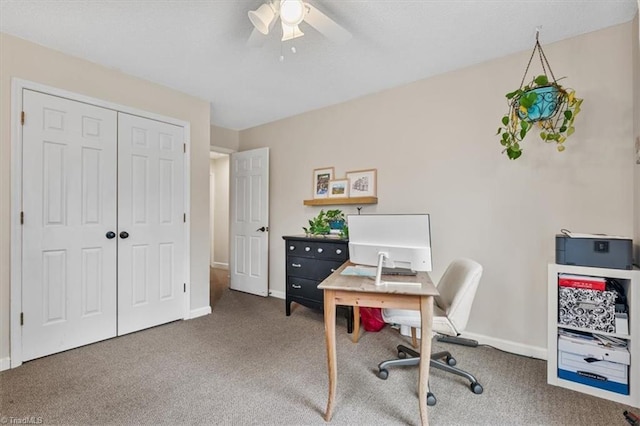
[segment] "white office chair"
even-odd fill
[[[475,295],[483,270],[481,264],[469,259],[457,259],[450,264],[437,285],[440,295],[435,298],[433,322],[433,332],[451,336],[458,336],[466,327]],[[448,351],[431,354],[430,366],[467,378],[471,382],[470,387],[474,393],[481,394],[483,389],[474,376],[467,372],[454,367],[457,362]],[[417,348],[416,337],[416,331],[421,325],[419,311],[396,309],[383,309],[382,315],[385,322],[411,327],[413,346]],[[414,350],[400,344],[397,348],[399,359],[388,360],[379,364],[378,377],[385,380],[388,376],[388,367],[397,366],[419,365],[420,354]],[[429,390],[427,401],[428,405],[435,405],[437,399]],[[434,336],[423,336],[428,339]]]

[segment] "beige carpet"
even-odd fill
[[[28,362],[18,368],[0,373],[0,416],[22,419],[32,415],[46,423],[83,424],[152,424],[325,425],[322,415],[327,401],[327,377],[322,314],[298,305],[290,317],[285,317],[283,300],[254,296],[230,290],[223,285],[211,315],[188,321],[180,321]],[[435,370],[431,373],[431,387],[439,402],[429,410],[431,425],[625,425],[622,410],[640,411],[601,399],[546,385],[546,362],[504,353],[488,347],[471,348],[434,342],[434,349],[451,349],[461,366],[475,374],[486,391],[481,395],[473,395],[464,379]],[[417,371],[412,368],[393,368],[387,381],[380,380],[375,373],[378,362],[395,356],[395,346],[406,339],[388,327],[377,333],[365,333],[357,345],[350,341],[344,318],[338,317],[338,389],[332,425],[419,424],[417,400]]]

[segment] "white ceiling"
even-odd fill
[[[246,42],[253,29],[246,13],[262,4],[262,0],[26,0],[20,1],[0,0],[0,31],[14,35],[175,89],[211,102],[211,123],[226,128],[240,130],[359,97],[484,61],[533,48],[536,28],[540,28],[540,42],[545,44],[632,20],[638,7],[635,0],[307,0],[352,33],[354,37],[346,44],[334,45],[305,23],[299,25],[306,36],[282,43],[278,34],[270,34],[261,48],[247,47]],[[293,45],[298,53],[290,52]]]

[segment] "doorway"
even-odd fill
[[[222,148],[213,148],[210,152],[210,305],[213,309],[222,296],[224,291],[229,287],[229,158],[229,151]]]

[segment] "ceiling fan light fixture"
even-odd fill
[[[254,11],[249,11],[248,16],[251,22],[258,31],[265,35],[268,34],[270,29],[276,18],[276,12],[270,3],[263,4]]]
[[[283,35],[281,40],[284,41],[292,40],[292,39],[303,36],[304,34],[299,28],[297,25],[292,26],[288,25],[283,22],[282,21],[282,25]]]
[[[282,22],[292,27],[296,26],[302,22],[304,18],[306,10],[305,11],[305,6],[302,0],[282,0],[280,7],[280,15]]]

